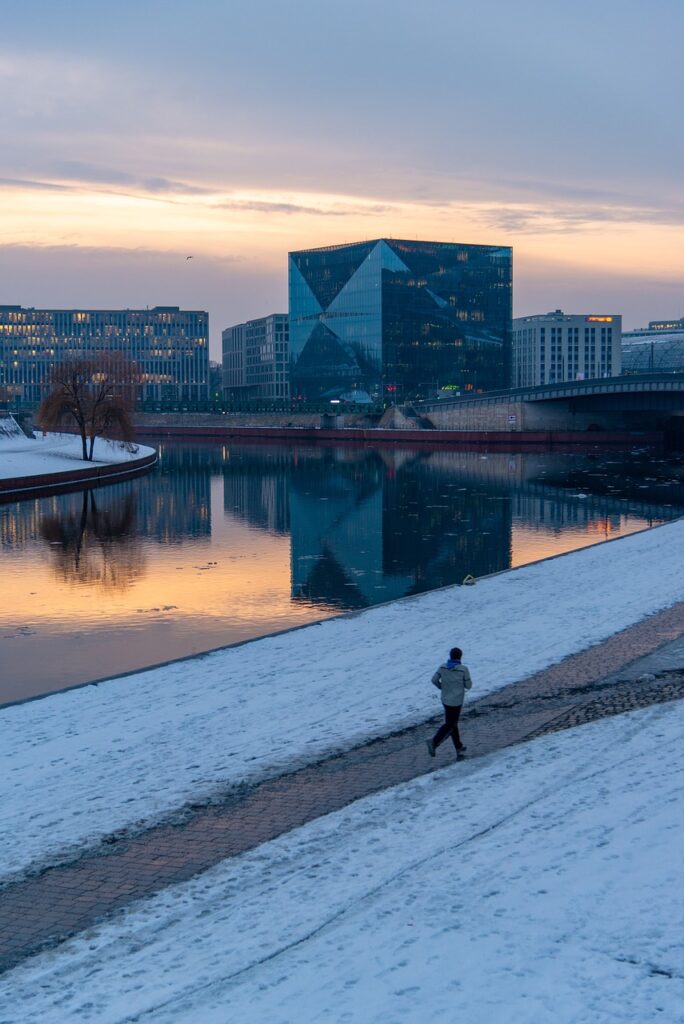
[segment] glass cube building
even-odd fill
[[[509,247],[388,239],[363,242],[289,253],[290,380],[292,397],[310,401],[327,400],[355,391],[368,393],[374,401],[391,400],[399,402],[431,396],[440,389],[483,391],[510,386],[512,302],[512,251]]]

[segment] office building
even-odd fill
[[[313,401],[333,399],[351,391],[364,392],[375,401],[401,401],[430,396],[442,388],[482,391],[508,386],[510,370],[512,250],[508,247],[387,239],[368,241],[289,253],[290,368],[292,397]]]
[[[684,318],[677,319],[654,321],[650,321],[648,325],[648,330],[661,331],[684,331]],[[637,332],[629,332],[633,334]]]
[[[288,314],[273,314],[230,327],[222,332],[223,371],[223,385],[225,397],[241,400],[285,400],[290,398],[288,351]]]
[[[209,393],[211,401],[221,400],[223,393],[223,370],[222,363],[210,359],[209,364]]]
[[[559,309],[549,313],[513,319],[513,360],[512,387],[524,387],[578,380],[618,376],[621,371],[621,316],[600,314],[570,315]]]
[[[122,354],[134,364],[141,384],[140,395],[143,399],[160,401],[169,400],[200,401],[208,398],[208,313],[204,311],[185,311],[173,305],[142,310],[53,310],[4,305],[0,307],[0,390],[9,393],[13,398],[29,402],[38,402],[46,393],[53,368],[70,359],[95,359],[102,352]]]
[[[222,330],[222,366],[223,376],[222,380],[224,394],[237,396],[241,393],[246,394],[245,349],[246,323],[242,323]]]
[[[684,317],[680,320],[651,321],[648,328],[626,332],[622,335],[622,372],[628,374],[656,372],[684,372]]]

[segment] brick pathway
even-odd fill
[[[114,835],[72,863],[58,866],[5,887],[0,893],[0,972],[8,969],[42,949],[51,947],[134,901],[188,879],[214,865],[343,806],[359,798],[441,768],[455,758],[450,742],[442,746],[435,761],[428,757],[424,740],[436,726],[436,720],[375,740],[292,773],[230,794],[221,802],[185,809],[183,819],[158,825],[137,836],[118,838]],[[684,634],[684,603],[653,616],[586,651],[467,706],[462,731],[470,760],[540,735],[632,709],[684,697],[684,671],[662,671],[652,682],[612,681],[608,678],[632,661]]]

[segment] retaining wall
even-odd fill
[[[529,446],[544,450],[556,447],[578,447],[610,445],[655,444],[662,442],[661,432],[640,433],[597,431],[494,431],[414,430],[370,428],[326,428],[242,426],[224,421],[217,424],[192,425],[182,426],[171,424],[164,425],[138,424],[136,431],[138,439],[153,438],[166,438],[180,441],[207,440],[223,441],[231,439],[255,443],[293,441],[300,443],[361,443],[370,444],[387,443],[397,445],[449,445],[454,447],[489,446],[504,446],[512,452]]]
[[[77,491],[139,476],[149,471],[157,463],[157,452],[141,458],[111,465],[95,465],[87,468],[63,472],[0,479],[0,503],[31,497],[40,497],[50,494]]]

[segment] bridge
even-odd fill
[[[415,403],[405,412],[438,429],[474,431],[580,431],[593,429],[619,431],[684,430],[684,373],[656,373],[577,381],[492,392],[477,395]]]

